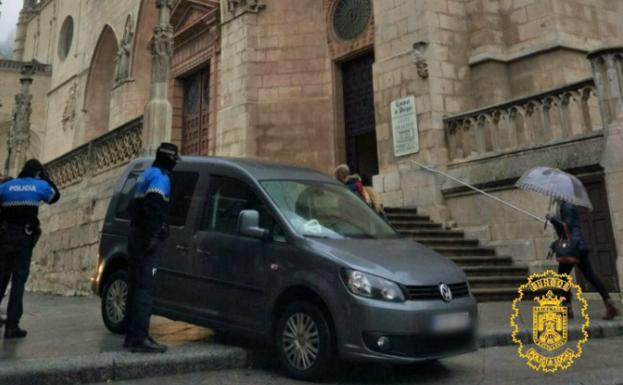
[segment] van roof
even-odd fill
[[[250,158],[216,157],[188,156],[181,156],[183,164],[209,165],[216,166],[220,168],[231,168],[245,173],[258,180],[289,179],[339,183],[329,176],[319,171],[310,168],[290,165],[262,160]],[[151,162],[153,158],[140,158],[135,162]]]

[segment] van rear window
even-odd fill
[[[128,177],[119,195],[119,198],[115,215],[119,219],[130,220],[132,217],[132,211],[130,206],[133,199],[138,177],[140,173],[138,172],[132,172]]]

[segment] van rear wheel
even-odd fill
[[[103,320],[105,325],[108,330],[116,334],[121,334],[125,333],[126,325],[126,313],[128,293],[128,273],[124,270],[119,270],[108,277],[105,282],[101,298],[101,311]]]
[[[286,306],[279,319],[275,333],[275,343],[281,364],[292,378],[307,381],[323,377],[329,369],[333,356],[333,341],[332,334],[326,315],[315,305],[308,302],[293,302]]]

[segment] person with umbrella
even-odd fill
[[[557,255],[559,263],[558,273],[569,275],[576,264],[586,279],[592,284],[602,297],[606,308],[605,320],[610,320],[619,315],[620,312],[615,305],[602,281],[593,270],[589,256],[590,246],[583,236],[581,229],[577,206],[587,207],[592,210],[592,205],[583,184],[575,177],[560,170],[546,167],[538,167],[525,173],[516,185],[520,188],[541,193],[550,197],[556,208],[554,215],[546,214],[546,220],[552,223],[560,240],[567,240],[574,258],[561,258]],[[571,305],[571,292],[564,292],[568,309],[569,318],[573,317]],[[555,252],[559,241],[552,243],[552,248]]]

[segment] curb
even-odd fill
[[[614,337],[623,336],[623,320],[609,321],[599,321],[591,321],[588,329],[589,339]],[[511,335],[510,329],[494,331],[481,332],[478,341],[479,348],[497,347],[514,345]],[[568,328],[568,341],[574,341],[579,340],[581,336],[581,326],[574,325]],[[520,330],[518,337],[524,343],[532,343],[532,330],[524,328]]]
[[[21,360],[13,365],[0,365],[0,380],[1,384],[22,385],[62,385],[104,382],[111,380],[126,380],[158,376],[179,374],[202,371],[243,368],[247,363],[247,354],[245,350],[238,348],[219,345],[210,345],[210,347],[175,348],[164,354],[135,354],[127,352],[109,352],[83,356],[69,357],[54,359],[32,360]]]

